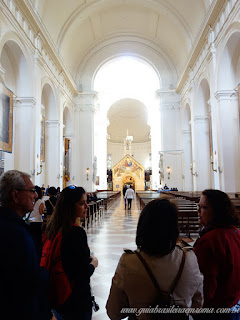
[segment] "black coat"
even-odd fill
[[[8,208],[0,207],[0,249],[1,261],[0,265],[1,285],[1,289],[2,293],[0,301],[0,309],[1,315],[6,314],[8,320],[22,319],[27,320],[38,320],[49,319],[47,307],[47,302],[44,297],[46,296],[45,292],[48,282],[48,273],[40,267],[38,258],[34,244],[25,222],[14,212]]]

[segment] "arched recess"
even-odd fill
[[[240,23],[234,23],[229,29],[226,35],[226,39],[222,49],[218,65],[218,90],[216,95],[218,106],[218,134],[219,148],[218,146],[219,157],[218,155],[220,178],[220,185],[222,189],[228,192],[237,192],[240,188],[240,173],[238,168],[240,159],[239,122],[239,104],[237,94],[240,89],[239,85],[240,81]]]
[[[58,116],[57,107],[56,95],[54,93],[54,86],[49,82],[45,82],[42,89],[41,103],[42,105],[42,117],[45,124],[45,165],[41,179],[43,184],[45,180],[46,185],[54,186],[56,187],[60,185],[60,124]]]
[[[154,188],[158,188],[160,183],[159,174],[159,169],[158,165],[159,161],[159,152],[161,148],[160,119],[158,107],[158,102],[156,99],[156,92],[161,84],[161,80],[155,69],[145,60],[132,56],[119,57],[109,60],[100,68],[95,76],[94,88],[99,94],[99,108],[96,114],[95,121],[95,141],[97,141],[97,147],[95,150],[98,161],[98,171],[100,175],[100,181],[106,181],[106,165],[107,145],[106,141],[108,121],[107,116],[108,110],[116,103],[123,100],[130,101],[136,100],[147,109],[147,113],[146,120],[151,127],[151,142],[152,163],[154,164],[154,168],[152,168],[152,181]],[[135,71],[131,71],[130,63],[136,69],[138,80],[131,79]],[[113,76],[108,76],[104,73],[109,66]],[[103,83],[100,79],[104,80],[104,76],[107,79],[105,88],[99,84]],[[129,68],[123,72],[122,71],[125,66],[124,61],[129,63]],[[128,112],[126,112],[126,117],[128,116]],[[137,83],[136,87],[133,86]]]
[[[71,178],[72,158],[71,148],[72,142],[72,121],[70,111],[69,109],[66,105],[63,112],[63,147],[64,151],[63,158],[63,188],[66,187]]]
[[[208,81],[206,78],[202,78],[197,91],[196,107],[194,111],[193,122],[194,128],[193,141],[194,139],[193,148],[193,173],[195,173],[195,190],[203,190],[212,186],[212,177],[210,169],[211,163],[212,144],[211,129],[211,110],[209,109],[210,89]]]
[[[13,32],[8,32],[2,39],[0,46],[1,50],[0,61],[3,83],[13,92],[15,98],[13,104],[13,150],[12,154],[5,154],[4,172],[10,169],[16,169],[30,173],[33,172],[35,164],[34,159],[34,141],[35,133],[34,129],[35,99],[33,98],[32,73],[30,72],[31,68],[32,57],[24,47],[18,37]]]
[[[182,135],[183,141],[184,159],[183,164],[184,162],[184,166],[183,170],[184,174],[183,178],[184,184],[184,190],[187,191],[191,191],[193,190],[193,186],[192,165],[192,134],[190,122],[191,120],[191,114],[190,101],[188,101],[185,105],[183,110],[182,117]]]

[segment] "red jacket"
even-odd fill
[[[199,267],[204,277],[204,307],[227,307],[229,308],[235,305],[240,299],[240,233],[233,225],[228,227],[220,227],[212,228],[198,239],[195,246],[194,251],[198,259]]]

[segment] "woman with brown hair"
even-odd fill
[[[138,222],[136,238],[137,250],[137,254],[131,250],[126,250],[121,257],[112,281],[111,291],[106,305],[108,316],[113,320],[118,320],[130,315],[130,319],[135,319],[134,314],[128,314],[127,311],[123,312],[123,308],[129,308],[138,310],[138,311],[146,309],[159,303],[158,299],[159,293],[145,268],[138,257],[140,254],[147,264],[153,274],[160,289],[166,293],[171,292],[185,256],[185,262],[173,294],[174,299],[176,304],[185,307],[201,307],[203,300],[202,290],[203,280],[199,270],[196,255],[191,251],[184,251],[175,244],[179,236],[178,223],[178,212],[176,206],[167,199],[156,199],[147,204],[142,211]],[[153,314],[145,314],[143,311],[138,317],[139,320],[144,319],[152,319]],[[177,319],[181,319],[181,315],[177,314]]]
[[[203,274],[204,278],[204,307],[213,308],[230,308],[237,304],[240,299],[240,234],[236,227],[238,219],[235,209],[230,199],[227,194],[219,190],[210,190],[203,190],[198,206],[199,221],[203,227],[200,233],[200,238],[196,241],[194,251],[198,259],[200,270]],[[221,315],[215,313],[202,316],[203,319],[236,319],[236,315],[229,313]],[[201,318],[200,316],[195,319]]]
[[[51,304],[54,308],[55,317],[59,320],[90,320],[92,315],[92,302],[90,286],[90,278],[98,264],[97,258],[90,256],[90,251],[87,242],[87,238],[85,230],[75,223],[77,219],[85,219],[88,207],[87,202],[87,196],[85,191],[82,187],[69,186],[62,191],[58,197],[54,211],[46,229],[46,239],[44,244],[41,265],[47,268],[50,274],[50,287],[49,291]]]

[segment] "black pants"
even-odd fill
[[[132,199],[127,199],[128,203],[128,209],[132,209],[131,208]]]

